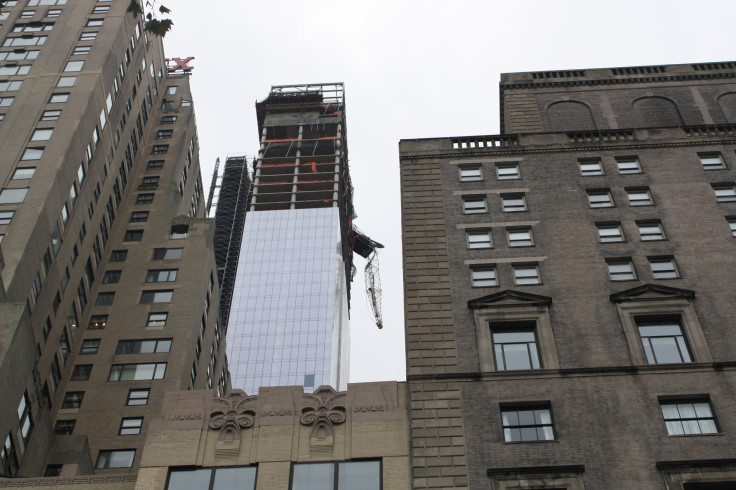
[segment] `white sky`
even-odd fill
[[[266,97],[271,85],[343,81],[346,87],[347,136],[352,177],[355,189],[356,226],[385,246],[380,256],[383,301],[384,330],[377,330],[367,310],[362,271],[366,260],[356,255],[355,263],[360,272],[353,284],[351,331],[351,382],[405,379],[398,144],[399,139],[499,133],[498,88],[500,73],[509,72],[724,61],[736,59],[734,31],[736,4],[733,0],[619,0],[615,2],[559,0],[555,1],[387,0],[265,0],[258,2],[235,0],[163,0],[171,10],[175,26],[164,40],[168,57],[195,57],[192,83],[198,126],[203,180],[207,191],[215,160],[233,154],[255,155],[259,146],[254,103]]]

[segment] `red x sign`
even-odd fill
[[[182,60],[181,58],[176,58],[166,59],[168,72],[172,72],[181,71],[187,73],[192,71],[193,67],[189,66],[188,63],[196,58],[190,56]],[[174,63],[173,67],[171,63]]]

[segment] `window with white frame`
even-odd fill
[[[668,435],[678,436],[681,435],[690,435],[713,434],[718,433],[719,431],[710,401],[706,398],[697,398],[695,399],[688,399],[660,400],[660,406]]]
[[[650,257],[649,261],[652,273],[654,279],[674,279],[679,277],[679,275],[674,258],[670,257]]]
[[[498,180],[511,180],[520,179],[520,168],[518,162],[506,162],[502,163],[496,163],[496,174]]]
[[[509,247],[529,247],[534,245],[533,240],[532,232],[530,227],[514,227],[512,228],[507,228],[508,242]]]
[[[728,217],[727,220],[728,225],[732,235],[732,237],[736,238],[736,217]]]
[[[490,230],[486,229],[482,230],[466,230],[467,244],[468,249],[475,249],[492,248],[492,243]]]
[[[596,224],[599,240],[599,242],[604,243],[608,243],[621,242],[625,241],[623,231],[621,227],[620,223],[600,223]]]
[[[0,76],[12,76],[25,75],[29,73],[31,66],[29,65],[8,65],[0,67]]]
[[[143,417],[130,417],[128,418],[122,418],[119,430],[118,435],[136,435],[140,434],[142,426],[143,421]]]
[[[150,380],[163,379],[166,371],[167,363],[161,363],[127,364],[112,364],[108,380],[112,382],[135,380]]]
[[[459,177],[461,182],[468,182],[481,181],[483,180],[480,166],[466,166],[462,167],[459,167]]]
[[[129,391],[126,403],[127,406],[136,406],[147,405],[150,392],[150,389],[146,388],[144,389],[132,389]]]
[[[592,159],[582,159],[578,160],[579,164],[580,172],[581,176],[591,176],[604,175],[604,172],[601,160],[597,158]]]
[[[609,277],[610,281],[619,281],[636,280],[636,275],[632,261],[628,258],[624,258],[622,259],[609,259],[606,261],[608,269]]]
[[[471,278],[473,287],[492,287],[498,285],[496,270],[494,266],[471,267]]]
[[[540,277],[538,264],[512,264],[515,283],[517,285],[536,285],[541,284],[541,277]]]
[[[527,211],[527,208],[525,200],[525,196],[522,194],[509,194],[501,196],[502,200],[502,208],[504,212],[518,212]]]
[[[663,228],[661,222],[658,220],[649,220],[647,221],[637,221],[638,230],[642,241],[656,241],[665,239]]]
[[[495,361],[495,366],[498,371],[514,370],[537,369],[541,368],[540,358],[537,346],[537,342],[534,322],[512,322],[510,323],[494,323],[490,325]]]
[[[613,207],[614,203],[613,199],[609,190],[605,189],[606,190],[587,190],[587,196],[590,208],[600,208]]]
[[[501,414],[504,437],[504,441],[509,442],[518,442],[537,441],[554,440],[555,438],[550,407],[548,403],[542,406],[512,406],[502,407]]]
[[[703,154],[698,154],[703,170],[720,170],[726,168],[722,157],[720,153],[701,153]]]
[[[627,188],[626,191],[630,206],[646,206],[653,205],[653,201],[650,192],[648,188]]]
[[[619,175],[636,174],[642,173],[642,169],[639,161],[637,157],[616,157],[617,168]]]
[[[173,290],[157,290],[153,291],[142,291],[140,299],[140,304],[166,303],[171,302],[173,295]]]
[[[636,317],[635,321],[648,364],[658,364],[691,363],[692,359],[687,339],[683,332],[680,317],[664,318]]]
[[[711,184],[718,202],[736,202],[736,186],[732,183],[722,183],[718,184]]]
[[[486,200],[482,197],[475,196],[473,197],[465,197],[463,200],[463,206],[464,214],[479,214],[487,212]]]

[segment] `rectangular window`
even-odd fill
[[[22,82],[23,81],[0,81],[0,92],[4,92],[17,91],[21,88]]]
[[[600,159],[579,159],[580,174],[583,176],[587,176],[604,175],[602,164]]]
[[[588,190],[587,195],[588,200],[590,208],[600,208],[613,207],[614,203],[611,194],[609,190]]]
[[[464,210],[464,214],[475,214],[486,213],[487,211],[486,203],[485,198],[481,197],[466,197],[463,202]]]
[[[106,284],[111,284],[118,283],[120,279],[121,274],[121,270],[110,270],[106,271],[103,277],[103,283]]]
[[[496,170],[497,180],[511,180],[520,179],[520,170],[518,162],[510,162],[506,163],[496,163]]]
[[[17,411],[19,423],[21,430],[21,436],[24,444],[27,444],[33,424],[31,413],[31,406],[28,397],[27,392],[24,392],[18,407]]]
[[[199,489],[204,490],[223,490],[228,488],[242,490],[255,490],[256,476],[256,466],[241,466],[239,467],[197,468],[171,468],[168,481],[167,490]],[[359,478],[352,478],[356,485],[354,489],[379,490],[380,487],[364,486],[364,481]],[[322,487],[307,486],[303,487],[301,483],[294,483],[293,489],[309,489],[324,488],[335,489],[334,484]]]
[[[642,169],[637,157],[617,157],[616,159],[618,171],[620,175],[633,174],[637,174],[642,173]]]
[[[163,124],[175,124],[177,120],[177,116],[173,115],[169,115],[171,116],[163,116],[161,119],[160,123]]]
[[[147,211],[135,211],[131,213],[129,222],[130,221],[131,223],[138,222],[146,222],[148,218],[149,212]]]
[[[112,382],[135,380],[143,380],[164,379],[167,363],[147,363],[145,364],[116,364],[112,365],[108,380]]]
[[[607,263],[609,278],[612,281],[616,281],[635,280],[636,276],[633,265],[630,259],[609,259]]]
[[[130,389],[126,403],[127,406],[132,406],[147,405],[150,389]]]
[[[470,249],[477,249],[492,248],[492,242],[491,237],[490,230],[471,230],[466,232],[467,240],[467,247]]]
[[[522,194],[516,194],[514,195],[502,195],[502,208],[504,212],[516,212],[527,211],[525,200],[525,196]]]
[[[92,366],[91,364],[86,364],[82,365],[75,365],[72,372],[71,379],[73,381],[83,381],[88,380],[91,374]]]
[[[57,87],[71,87],[75,85],[76,83],[77,77],[75,76],[63,76],[65,77],[60,77],[57,84]]]
[[[513,267],[515,283],[517,285],[534,285],[541,284],[541,279],[538,267],[536,264],[515,264]]]
[[[173,130],[169,129],[165,129],[167,130],[158,130],[156,134],[156,139],[167,139],[171,138],[173,134]]]
[[[99,469],[110,468],[128,468],[132,467],[135,454],[135,449],[129,449],[127,450],[103,450],[99,452],[97,462],[95,467]]]
[[[526,247],[533,246],[533,240],[531,228],[526,227],[522,228],[507,228],[508,240],[509,247]]]
[[[100,306],[108,306],[113,304],[115,293],[113,292],[103,292],[98,294],[95,305]]]
[[[490,324],[496,367],[497,371],[510,370],[541,369],[535,331],[535,324],[531,322],[520,322],[516,323],[508,323]]]
[[[84,56],[90,53],[91,49],[91,46],[76,46],[73,51],[72,56]]]
[[[698,399],[694,400],[660,400],[660,405],[668,435],[687,435],[710,434],[718,433],[718,428],[710,402],[706,399]]]
[[[30,148],[26,148],[21,158],[22,161],[40,160],[43,154],[44,148],[34,148],[28,147]]]
[[[142,291],[140,299],[140,304],[166,303],[171,302],[173,295],[173,290],[159,290],[155,291]]]
[[[728,225],[732,235],[732,237],[736,238],[736,217],[728,217],[727,220]],[[2,213],[0,213],[0,224],[4,224],[2,222]]]
[[[646,206],[653,205],[653,201],[650,192],[648,188],[638,188],[636,189],[626,189],[627,194],[630,206]]]
[[[14,211],[0,211],[0,225],[6,225],[10,224],[12,219],[14,215]]]
[[[599,242],[603,243],[624,242],[624,237],[623,233],[620,223],[602,223],[600,224],[596,224],[597,229],[599,238]]]
[[[472,287],[492,287],[498,285],[497,280],[496,271],[495,267],[480,267],[476,268],[472,268],[471,271]]]
[[[62,409],[73,409],[80,408],[84,397],[84,391],[80,392],[66,392],[61,406]]]
[[[177,92],[177,86],[168,86],[166,89],[166,95],[175,95]]]
[[[162,353],[168,353],[170,350],[172,339],[153,339],[149,340],[123,340],[119,341],[116,351],[116,354],[139,354]]]
[[[153,202],[154,198],[154,193],[141,193],[137,195],[136,199],[135,204],[150,204]]]
[[[64,103],[68,101],[69,93],[54,93],[49,100],[49,103]]]
[[[140,434],[142,425],[143,419],[142,417],[136,417],[134,418],[122,418],[119,430],[118,435],[136,435]]]
[[[48,37],[44,36],[29,36],[25,35],[21,37],[10,37],[6,38],[3,44],[4,47],[15,47],[36,46],[44,45]]]
[[[636,323],[646,356],[648,364],[658,364],[691,363],[692,359],[687,341],[683,333],[680,319],[660,320],[651,320],[646,318],[635,318]]]
[[[92,31],[90,32],[85,32],[81,33],[79,40],[82,41],[92,41],[96,39],[97,33],[96,31]]]
[[[642,241],[651,241],[664,240],[665,238],[661,222],[657,221],[637,221],[637,224],[640,235]]]
[[[502,421],[504,436],[504,441],[509,442],[543,441],[548,440],[554,440],[554,433],[550,408],[546,407],[506,407],[502,408]]]
[[[143,230],[127,230],[124,235],[123,241],[126,242],[137,242],[142,240]]]
[[[168,314],[167,312],[156,312],[154,313],[149,313],[146,326],[149,327],[161,327],[166,325],[167,318]]]
[[[55,424],[54,431],[54,435],[72,435],[75,426],[76,420],[57,420]]]
[[[108,315],[92,315],[88,325],[88,329],[105,329],[108,318]]]
[[[7,188],[0,191],[0,204],[13,204],[20,203],[23,201],[28,190],[27,188],[21,188],[7,189]]]
[[[699,154],[700,161],[703,168],[703,170],[718,170],[726,168],[722,157],[719,153],[708,153],[706,154]]]
[[[478,165],[473,167],[460,167],[459,172],[460,182],[467,182],[482,181],[482,174],[481,169]]]
[[[157,189],[159,182],[159,176],[144,176],[138,188],[140,190],[153,190]]]
[[[95,14],[103,14],[108,12],[110,7],[108,6],[95,6],[92,13]]]
[[[102,26],[104,22],[104,20],[102,19],[89,19],[86,25],[89,27],[95,27]]]
[[[0,97],[0,107],[7,107],[11,106],[14,100],[14,97]]]
[[[41,117],[41,121],[54,121],[58,120],[62,111],[60,110],[45,110],[42,115]]]
[[[83,339],[79,354],[87,355],[92,354],[96,354],[98,350],[100,342],[100,339]]]
[[[168,151],[169,145],[153,145],[151,154],[166,154]]]
[[[17,168],[13,174],[12,179],[15,180],[27,180],[32,178],[35,172],[35,167],[26,167],[24,168]]]
[[[113,250],[111,254],[110,261],[111,262],[123,262],[126,260],[127,254],[127,250]]]
[[[167,282],[173,282],[177,279],[178,269],[167,269],[165,270],[150,270],[147,272],[146,279],[146,283]]]
[[[162,169],[164,164],[164,160],[153,160],[148,161],[146,170],[158,170]]]
[[[736,188],[733,183],[727,183],[723,184],[711,184],[718,202],[736,202]]]
[[[53,133],[53,129],[49,128],[45,128],[43,129],[36,129],[33,133],[31,137],[30,141],[48,141]]]
[[[152,260],[172,260],[181,259],[183,252],[183,248],[156,248],[153,253]]]
[[[310,489],[325,489],[348,490],[358,489],[365,490],[378,490],[382,489],[381,480],[381,461],[352,461],[350,462],[328,463],[293,463],[292,468],[291,485],[289,490]]]
[[[12,76],[25,75],[29,73],[30,69],[30,65],[8,65],[0,67],[0,76]]]
[[[674,279],[680,277],[674,259],[670,257],[654,258],[649,257],[649,261],[652,273],[654,279]]]
[[[84,64],[84,60],[80,60],[76,61],[68,61],[65,67],[64,72],[78,72],[82,70]]]

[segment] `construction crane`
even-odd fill
[[[382,330],[383,326],[381,303],[382,291],[379,270],[378,249],[385,246],[371,239],[367,236],[359,229],[353,225],[352,230],[352,247],[354,252],[369,260],[364,269],[365,284],[369,307],[378,328]]]

